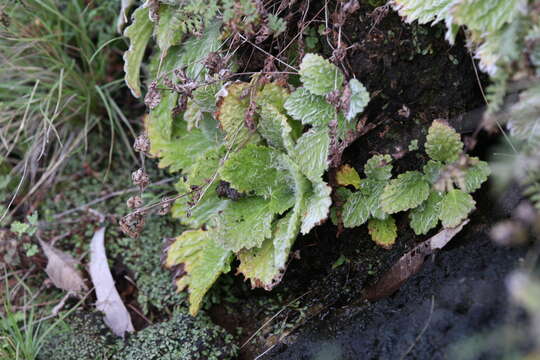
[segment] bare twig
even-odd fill
[[[248,338],[240,348],[241,349],[245,347],[258,333],[270,323],[278,316],[284,311],[292,304],[311,292],[313,290],[310,290],[296,298],[291,301],[287,304],[275,314],[268,320],[258,329]]]
[[[400,358],[400,360],[402,360],[411,352],[425,332],[426,332],[430,324],[434,310],[434,303],[435,299],[433,295],[432,297],[431,302],[430,312],[427,320],[423,328],[414,341],[407,350]]]
[[[96,199],[72,209],[63,212],[58,214],[53,215],[53,219],[58,219],[67,215],[71,214],[75,212],[82,211],[95,204],[102,202],[114,197],[121,196],[126,194],[140,191],[140,187],[134,187],[132,188],[126,189],[113,192]],[[177,179],[175,176],[170,178],[164,179],[148,185],[148,187],[158,186],[164,184],[169,183]]]

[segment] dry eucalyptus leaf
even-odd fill
[[[117,336],[123,337],[126,331],[133,332],[134,330],[131,320],[130,315],[125,307],[115,286],[113,278],[108,265],[104,243],[105,227],[101,227],[95,232],[90,245],[90,261],[89,270],[92,282],[95,289],[97,300],[96,307],[105,314],[105,322]]]
[[[443,248],[467,224],[470,220],[466,220],[454,228],[447,228],[442,230],[434,236],[418,245],[404,255],[382,276],[376,284],[368,288],[364,292],[363,297],[368,300],[373,301],[391,295],[410,277],[418,272],[421,268],[426,257]]]
[[[43,241],[39,242],[48,261],[45,271],[55,286],[65,291],[79,293],[88,288],[85,285],[81,274],[75,267],[79,262],[70,255],[55,248]]]

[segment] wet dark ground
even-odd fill
[[[296,342],[289,345],[281,345],[263,359],[315,359],[319,360],[356,359],[449,359],[450,346],[480,332],[495,328],[503,322],[508,308],[508,299],[504,283],[506,275],[517,266],[525,253],[525,249],[509,249],[495,246],[483,230],[469,224],[463,235],[456,238],[453,246],[442,251],[427,261],[422,270],[414,276],[394,295],[372,304],[367,304],[359,308],[350,308],[329,319],[315,321],[299,334]]]

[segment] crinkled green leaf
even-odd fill
[[[184,119],[188,124],[188,131],[195,127],[202,129],[204,125],[205,115],[212,115],[216,111],[215,96],[220,88],[218,83],[199,87],[193,91],[192,97],[188,101],[187,107],[184,113]],[[218,129],[217,125],[214,119],[212,117],[212,124],[215,129]],[[213,131],[214,134],[217,131]]]
[[[445,228],[450,228],[459,225],[463,220],[467,218],[469,213],[475,208],[475,202],[470,194],[458,189],[453,189],[446,194],[441,201],[439,218]]]
[[[187,131],[184,135],[177,137],[173,137],[170,142],[163,143],[156,147],[159,151],[160,160],[159,165],[160,168],[168,167],[171,172],[188,169],[195,164],[198,157],[207,151],[217,146],[217,144],[210,141],[208,139],[199,129],[194,129],[188,133]]]
[[[370,208],[368,202],[368,198],[360,192],[355,192],[350,195],[345,203],[343,207],[341,216],[342,216],[343,225],[348,228],[360,226],[366,222],[370,216]]]
[[[339,185],[343,186],[347,186],[352,185],[357,191],[360,187],[360,177],[356,170],[349,165],[342,165],[338,171],[336,175],[336,180]]]
[[[194,196],[199,193],[191,193],[191,187],[181,179],[176,185],[176,189],[179,194],[186,194],[175,201],[171,210],[172,217],[177,218],[184,225],[194,228],[199,228],[203,226],[212,227],[216,225],[218,215],[226,208],[231,200],[221,198],[216,194],[217,183],[212,184],[201,197]]]
[[[304,175],[313,182],[318,182],[328,167],[328,159],[330,138],[326,129],[317,130],[311,129],[300,137],[295,147],[294,152],[292,157]]]
[[[384,189],[381,199],[382,208],[386,213],[391,214],[410,209],[415,208],[428,198],[430,190],[430,185],[421,173],[416,171],[409,171],[399,175],[396,179],[392,179],[388,185]]]
[[[243,274],[245,278],[250,280],[252,288],[260,287],[270,291],[281,280],[292,245],[298,234],[298,230],[300,221],[299,217],[294,215],[293,212],[289,212],[285,217],[277,221],[274,228],[273,237],[265,240],[260,248],[256,248],[241,251],[236,255],[240,261],[237,272]]]
[[[174,241],[168,248],[165,262],[165,266],[173,271],[178,292],[182,291],[188,286],[190,306],[189,310],[194,317],[200,309],[204,295],[221,274],[230,271],[230,263],[232,259],[232,253],[222,248],[214,239],[215,235],[212,231],[196,230],[190,230],[183,233],[178,237]]]
[[[217,174],[221,161],[225,157],[226,149],[222,146],[218,147],[214,147],[198,155],[192,166],[189,167],[189,171],[184,172],[185,175],[189,175],[187,180],[190,186],[202,186],[208,184],[211,179]]]
[[[432,124],[428,131],[425,147],[426,153],[434,160],[448,163],[456,161],[463,150],[463,144],[461,141],[460,136],[454,129],[444,122],[435,120]]]
[[[240,144],[244,144],[248,142],[256,142],[260,139],[257,134],[250,131],[245,125],[245,114],[248,109],[250,101],[249,90],[250,84],[246,83],[233,83],[225,88],[225,95],[218,101],[216,118],[225,134],[225,142],[228,147],[233,147]]]
[[[485,33],[488,32],[494,32],[500,29],[503,25],[512,21],[525,7],[526,3],[522,0],[464,0],[456,3],[456,5],[452,10],[452,14],[457,25],[465,25],[470,29]]]
[[[263,85],[264,86],[257,95],[256,99],[256,103],[260,106],[267,105],[271,105],[275,107],[279,112],[284,112],[284,104],[289,96],[289,90],[286,88],[274,82]]]
[[[168,152],[170,147],[174,146],[171,142],[172,131],[174,118],[173,113],[173,109],[177,104],[178,94],[173,92],[163,92],[161,96],[161,100],[157,106],[151,110],[145,121],[148,135],[150,142],[150,153],[155,156],[160,156],[160,154]]]
[[[368,230],[371,237],[374,242],[378,245],[386,249],[390,249],[395,242],[397,235],[397,228],[393,217],[389,216],[385,220],[381,220],[373,218],[368,221]]]
[[[226,152],[223,146],[217,146],[197,154],[190,154],[195,156],[192,163],[189,167],[184,168],[183,174],[187,176],[187,180],[181,179],[176,185],[176,190],[182,196],[175,201],[172,208],[172,216],[179,219],[182,224],[195,228],[199,228],[203,226],[212,227],[216,225],[216,220],[219,213],[226,208],[230,200],[219,197],[216,191],[218,181],[215,180],[211,183],[219,169],[220,163]],[[201,190],[194,192],[192,191],[194,186],[198,186]]]
[[[279,35],[285,31],[287,27],[287,25],[286,21],[282,18],[281,18],[274,14],[268,14],[268,25],[269,29],[273,32],[274,37]]]
[[[272,229],[271,224],[275,216],[275,212],[271,210],[270,201],[256,197],[251,197],[242,199],[235,201],[230,201],[217,220],[219,224],[217,229],[218,239],[219,243],[226,249],[236,252],[242,249],[250,249],[254,247],[260,247],[265,239],[269,238],[272,234]]]
[[[440,21],[445,21],[449,14],[450,9],[455,2],[455,0],[395,0],[393,4],[395,10],[397,10],[400,16],[405,18],[405,21],[409,23],[418,20],[419,24],[423,24],[431,22],[436,23]]]
[[[177,7],[163,4],[159,5],[159,19],[157,24],[154,28],[156,41],[161,52],[160,57],[163,59],[167,54],[170,47],[180,44],[184,34],[181,30],[181,20],[178,15],[178,11]]]
[[[330,209],[330,217],[333,224],[337,226],[342,222],[342,214],[344,205],[348,199],[353,193],[352,191],[344,187],[336,187],[332,197],[334,201],[332,206]]]
[[[441,202],[443,195],[439,192],[435,191],[431,191],[427,200],[417,207],[412,210],[409,215],[411,227],[417,235],[427,234],[428,231],[436,227],[439,221],[440,209]]]
[[[164,167],[171,166],[170,171],[176,171],[189,167],[200,154],[204,154],[208,149],[215,146],[222,141],[216,130],[216,136],[209,136],[208,132],[202,131],[191,127],[191,131],[186,131],[186,123],[175,117],[173,109],[177,106],[178,94],[172,91],[161,91],[161,100],[157,106],[151,110],[146,120],[146,125],[151,147],[150,152],[153,156],[163,157],[160,161],[160,167]],[[161,68],[161,72],[168,73],[174,69],[182,66],[181,55],[182,50],[178,47],[173,47],[163,61]],[[207,119],[203,119],[198,121],[201,129],[205,130],[203,124],[206,124]],[[215,121],[212,119],[213,126],[215,127]]]
[[[221,45],[220,35],[221,22],[217,20],[205,27],[203,36],[199,37],[193,37],[185,42],[182,46],[183,51],[179,61],[186,67],[186,73],[189,78],[203,80],[205,75],[207,72],[204,65],[204,60],[208,55],[209,53],[217,51]]]
[[[326,127],[332,119],[336,116],[336,109],[324,99],[324,97],[312,94],[304,88],[299,88],[290,95],[285,102],[284,106],[290,116],[297,120],[302,122],[302,124],[307,124],[320,127]]]
[[[309,53],[304,56],[300,65],[300,78],[305,88],[311,92],[312,94],[324,96],[336,89],[341,91],[344,77],[340,69],[319,55]]]
[[[498,71],[501,65],[508,64],[518,59],[522,54],[521,49],[525,46],[522,40],[523,22],[518,18],[498,30],[487,35],[482,32],[475,34],[478,39],[477,41],[479,44],[475,50],[475,58],[479,59],[479,68],[493,77],[498,74]]]
[[[379,181],[386,181],[392,177],[391,170],[392,172],[392,157],[389,155],[375,155],[369,159],[364,167],[364,172],[367,177]]]
[[[519,101],[512,105],[509,110],[510,114],[508,124],[507,126],[510,131],[511,135],[521,140],[525,140],[529,142],[533,139],[540,137],[540,84],[536,84],[528,89],[522,92],[519,97]]]
[[[369,178],[361,182],[360,191],[366,198],[367,205],[370,211],[370,216],[383,220],[387,218],[388,214],[382,210],[381,197],[387,182],[381,181],[376,181]]]
[[[252,192],[267,199],[275,199],[274,203],[277,207],[277,212],[281,213],[293,205],[293,191],[287,178],[287,173],[278,168],[280,160],[280,153],[274,149],[264,146],[250,144],[230,156],[221,169],[221,178],[230,183],[233,188],[241,192]]]
[[[261,247],[247,250],[241,250],[237,255],[240,265],[238,265],[238,273],[243,274],[245,278],[250,280],[252,290],[259,287],[269,291],[278,283],[281,281],[281,273],[286,267],[276,264],[276,256],[283,257],[274,246],[274,242],[278,240],[283,244],[280,249],[288,254],[291,246],[298,233],[298,229],[291,237],[287,232],[291,214],[276,222],[276,228],[274,231],[274,238],[265,239]]]
[[[270,104],[266,104],[261,106],[259,114],[260,115],[257,130],[270,146],[287,152],[292,154],[295,144],[293,138],[293,130],[290,125],[286,116],[281,112],[280,112],[276,106]]]
[[[345,115],[346,119],[350,121],[358,114],[362,112],[370,100],[370,96],[367,90],[361,82],[356,79],[351,79],[349,82],[349,87],[351,91],[350,102],[348,111]]]
[[[284,217],[276,221],[274,225],[272,238],[265,240],[260,248],[254,248],[250,250],[244,250],[237,254],[240,261],[238,269],[246,278],[250,279],[252,287],[262,287],[269,290],[277,284],[282,278],[287,262],[290,250],[299,232],[301,219],[302,214],[306,205],[306,195],[309,188],[309,183],[297,168],[297,167],[287,156],[282,155],[282,165],[284,170],[291,175],[291,181],[294,185],[295,199],[295,204],[293,209]]]
[[[327,219],[332,200],[330,196],[332,188],[325,183],[321,181],[313,184],[312,192],[307,201],[307,205],[302,217],[301,234],[307,234],[311,229],[320,224]]]
[[[464,177],[465,188],[461,189],[466,192],[471,193],[479,189],[481,186],[487,179],[491,172],[490,168],[487,162],[478,160],[477,158],[471,158],[470,160],[476,163],[466,169]]]
[[[433,184],[436,183],[440,176],[442,170],[444,166],[441,162],[432,160],[429,160],[423,168],[426,180]]]
[[[383,211],[381,204],[381,197],[385,188],[386,182],[373,180],[368,178],[360,182],[360,191],[358,191],[349,196],[343,207],[342,214],[343,223],[345,227],[356,227],[362,225],[371,217],[376,218],[380,220],[384,220],[388,217],[387,213]]]
[[[124,54],[124,63],[125,81],[133,96],[137,98],[141,96],[140,79],[140,70],[142,62],[148,43],[152,36],[153,25],[148,16],[148,9],[141,6],[134,11],[132,17],[132,24],[125,29],[124,36],[128,38],[130,42],[129,48]]]

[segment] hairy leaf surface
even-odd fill
[[[175,137],[168,142],[161,144],[159,148],[160,150],[159,154],[161,158],[158,166],[162,168],[168,167],[171,172],[179,171],[188,169],[195,164],[199,156],[212,148],[217,146],[217,144],[210,142],[206,136],[199,129],[193,129],[192,131],[186,132],[183,136]]]
[[[330,139],[328,132],[324,129],[318,130],[311,129],[299,138],[294,150],[293,159],[298,165],[304,175],[313,182],[319,182],[322,176],[328,167],[328,159]]]
[[[285,108],[284,107],[285,102],[289,96],[289,90],[286,88],[276,83],[272,82],[265,85],[256,97],[256,101],[259,106],[270,105],[274,106],[279,112],[284,112]]]
[[[204,79],[204,76],[207,72],[204,65],[204,58],[211,52],[218,50],[220,46],[220,35],[221,21],[215,21],[204,28],[205,29],[202,37],[193,37],[185,42],[182,47],[183,52],[179,61],[186,66],[186,72],[187,76],[193,79]]]
[[[410,220],[410,225],[411,227],[417,235],[427,234],[428,231],[436,227],[439,221],[441,202],[443,196],[441,193],[432,190],[429,195],[428,199],[419,206],[411,211],[409,216]]]
[[[132,24],[125,29],[124,35],[129,39],[130,43],[129,49],[124,54],[124,63],[125,81],[133,96],[137,98],[141,96],[140,79],[140,70],[145,51],[148,43],[152,35],[153,25],[148,16],[148,9],[141,6],[135,10],[132,16]]]
[[[505,24],[513,20],[524,8],[527,3],[522,0],[462,0],[454,8],[453,13],[455,21],[460,25],[465,25],[470,29],[478,31],[483,33],[488,32],[494,32],[498,30]]]
[[[160,58],[163,59],[167,54],[169,49],[173,46],[180,44],[184,34],[181,30],[181,20],[177,15],[177,8],[169,5],[161,4],[159,7],[159,18],[157,26],[154,29],[157,44],[161,51]]]
[[[429,129],[425,146],[426,153],[434,160],[448,163],[456,161],[463,150],[463,144],[461,141],[460,136],[454,129],[444,122],[438,121],[434,121]]]
[[[328,125],[330,121],[336,116],[336,109],[324,99],[324,97],[310,93],[306,88],[299,88],[290,95],[284,104],[284,106],[290,116],[297,120],[302,122],[302,124],[307,124],[320,127],[324,127]]]
[[[250,103],[249,89],[250,85],[247,83],[234,83],[226,87],[226,94],[218,102],[218,107],[216,116],[221,128],[225,133],[225,142],[229,148],[249,142],[256,142],[260,138],[256,133],[252,133],[245,125],[245,115]]]
[[[432,160],[429,160],[423,168],[426,180],[433,184],[436,183],[440,176],[444,166],[441,162]]]
[[[355,192],[350,195],[344,205],[342,211],[342,218],[344,226],[348,228],[351,228],[363,225],[367,221],[370,216],[370,208],[366,197],[360,192]]]
[[[241,192],[253,192],[258,195],[268,199],[278,188],[288,187],[285,180],[285,174],[277,168],[277,164],[280,153],[268,147],[251,144],[248,144],[246,147],[231,155],[221,170],[222,179],[230,183],[232,187]]]
[[[384,189],[381,199],[382,208],[386,213],[391,214],[410,209],[415,208],[428,198],[430,190],[430,186],[421,173],[416,171],[409,171],[399,175],[396,179],[392,179],[388,185]]]
[[[390,155],[375,155],[369,159],[364,167],[364,171],[367,177],[374,180],[381,181],[385,181],[391,178],[392,164],[391,166],[392,158]]]
[[[398,12],[401,17],[404,17],[406,22],[412,22],[417,20],[421,24],[432,22],[436,23],[440,21],[444,21],[449,16],[449,12],[455,0],[394,0],[394,7]]]
[[[194,228],[199,228],[205,225],[209,227],[213,227],[217,225],[217,217],[223,210],[227,208],[228,204],[231,200],[225,199],[218,197],[216,190],[217,184],[212,184],[204,194],[200,198],[196,198],[192,195],[190,186],[181,179],[176,185],[176,189],[179,194],[188,194],[176,200],[172,207],[171,212],[173,217],[178,219],[184,225]],[[196,206],[191,206],[196,202]]]
[[[339,185],[343,186],[347,186],[352,185],[355,189],[359,190],[361,180],[359,175],[356,170],[349,165],[342,165],[338,171],[336,175],[336,180]]]
[[[312,192],[307,201],[307,206],[302,217],[301,234],[307,234],[312,229],[327,219],[332,200],[330,196],[332,188],[325,183],[321,181],[314,184]]]
[[[275,212],[271,210],[270,201],[256,197],[252,197],[229,202],[227,206],[223,211],[218,219],[219,224],[217,229],[218,241],[225,249],[235,252],[244,249],[250,249],[254,247],[260,247],[265,239],[269,238],[272,234],[272,228],[271,224],[275,216]]]
[[[371,237],[374,242],[378,245],[386,249],[390,249],[395,242],[397,235],[397,228],[393,217],[389,216],[385,220],[381,220],[373,218],[368,221],[368,230]]]
[[[304,85],[305,88],[313,94],[323,96],[334,90],[341,90],[344,79],[344,77],[340,69],[319,55],[313,54],[306,54],[303,59],[300,65],[300,79]]]
[[[179,292],[188,287],[190,304],[189,311],[194,317],[200,309],[204,295],[221,274],[230,271],[230,263],[232,259],[231,252],[222,248],[214,239],[215,234],[211,231],[197,230],[191,230],[183,232],[168,248],[165,262],[165,266],[173,271],[177,288]]]
[[[461,223],[475,207],[475,202],[470,194],[458,189],[453,189],[446,194],[441,201],[439,218],[445,228],[455,227]]]
[[[487,162],[481,161],[477,158],[471,158],[472,161],[477,162],[465,171],[464,181],[465,179],[465,188],[461,189],[466,192],[471,193],[479,189],[483,183],[487,180],[491,172],[490,168]]]
[[[350,103],[349,108],[345,116],[347,120],[351,120],[358,114],[362,112],[370,100],[370,96],[367,90],[361,82],[356,79],[351,79],[349,82],[349,87],[351,91]]]
[[[292,153],[295,145],[293,138],[293,130],[289,123],[287,118],[283,113],[279,111],[277,107],[271,104],[266,104],[261,107],[259,115],[260,115],[257,130],[267,142],[271,146],[289,153]]]
[[[265,240],[260,248],[255,248],[248,250],[244,250],[238,253],[240,264],[238,270],[248,279],[250,279],[252,287],[262,287],[268,290],[272,289],[281,279],[285,270],[290,250],[299,232],[302,219],[302,215],[305,210],[306,204],[306,196],[309,190],[309,183],[296,166],[287,156],[282,155],[282,165],[284,170],[291,175],[291,181],[294,185],[295,199],[294,208],[284,217],[276,221],[274,225],[272,238]]]

